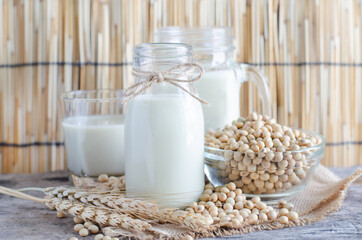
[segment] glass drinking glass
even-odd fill
[[[126,192],[128,197],[143,199],[150,199],[161,205],[169,207],[185,207],[197,200],[203,191],[204,183],[203,159],[204,133],[204,123],[201,103],[183,90],[166,81],[158,81],[128,102],[125,125],[126,149]],[[187,69],[175,69],[179,64],[192,64],[191,47],[185,44],[137,44],[134,49],[134,60],[133,65],[134,71],[156,73],[159,79],[163,72],[165,77],[172,78],[175,72],[186,73]],[[179,85],[196,95],[192,82],[178,82]],[[136,83],[149,83],[154,77],[135,77]],[[176,78],[180,80],[190,80],[190,76],[183,75]],[[170,73],[164,74],[171,69],[175,70]]]
[[[212,106],[203,106],[203,110],[205,121],[205,129],[214,129],[221,128],[235,120],[240,116],[240,88],[242,83],[249,81],[255,83],[258,89],[262,105],[262,114],[270,116],[271,112],[269,90],[264,75],[256,68],[249,65],[236,63],[233,54],[233,42],[232,29],[228,28],[191,28],[168,27],[159,29],[156,35],[157,41],[162,42],[187,43],[193,47],[193,51],[194,61],[202,65],[206,71],[201,80],[195,83],[195,87],[201,98],[207,100]]]
[[[124,154],[124,130],[125,108],[123,101],[123,90],[96,90],[82,91],[69,92],[62,95],[62,100],[64,113],[64,117],[61,124],[63,128],[67,163],[73,181],[76,186],[81,186],[84,182],[85,177],[94,178],[101,174],[106,174],[114,176],[118,176],[123,175],[125,171]]]

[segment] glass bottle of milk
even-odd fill
[[[164,206],[171,207],[184,207],[197,200],[203,191],[204,183],[203,158],[204,136],[204,122],[202,108],[200,102],[184,91],[168,82],[161,81],[154,84],[128,102],[125,124],[126,174],[126,192],[128,197],[151,199]],[[151,72],[164,72],[182,63],[192,63],[191,47],[184,44],[141,44],[134,47],[134,61],[133,65],[134,71]],[[196,95],[192,83],[179,83],[182,87]],[[135,77],[135,83],[149,82],[150,78]]]
[[[244,64],[236,64],[233,55],[233,41],[232,30],[228,28],[191,28],[168,27],[157,30],[156,41],[163,42],[186,43],[193,46],[193,50],[194,60],[203,66],[206,72],[200,80],[194,84],[200,97],[210,102],[210,106],[203,106],[203,110],[205,121],[205,129],[211,128],[213,129],[222,128],[240,116],[240,88],[242,83],[246,81],[251,81],[255,83],[258,89],[262,104],[262,108],[263,114],[270,115],[271,113],[269,91],[265,78],[258,69]]]

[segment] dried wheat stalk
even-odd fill
[[[127,216],[133,219],[141,219],[145,223],[150,222],[154,224],[161,224],[166,223],[179,225],[194,231],[199,231],[208,226],[207,221],[203,216],[201,216],[181,210],[169,208],[161,208],[156,204],[144,201],[126,198],[122,192],[118,191],[104,191],[93,189],[88,191],[71,188],[58,187],[56,188],[49,188],[45,190],[50,201],[46,203],[50,208],[54,208],[60,211],[68,213],[75,216],[78,216],[85,220],[95,221],[102,226],[107,225],[103,218],[101,219],[90,219],[89,217],[95,217],[89,210],[97,210],[106,211],[106,215],[113,214],[118,214],[122,216]],[[87,216],[82,212],[72,211],[68,208],[71,204],[75,204],[78,206],[88,206]],[[119,226],[117,225],[107,224],[111,226]]]
[[[107,226],[119,227],[125,229],[129,231],[133,231],[137,232],[142,231],[151,231],[151,225],[143,220],[135,219],[126,214],[115,213],[115,212],[107,208],[94,206],[78,202],[67,200],[63,200],[55,197],[50,199],[45,204],[52,209],[73,215],[73,216],[77,216],[87,221],[91,221],[97,223],[102,227]]]

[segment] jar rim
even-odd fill
[[[158,29],[157,33],[155,35],[158,41],[163,42],[171,42],[184,43],[192,45],[194,51],[220,51],[234,51],[233,43],[233,39],[232,28],[226,27],[177,27],[171,26]]]
[[[188,27],[168,26],[170,27],[159,28],[156,34],[157,35],[165,34],[173,36],[188,36],[193,35],[198,37],[192,39],[205,39],[208,37],[213,37],[213,39],[233,39],[232,28],[226,27]],[[198,36],[204,35],[204,37],[200,37]]]

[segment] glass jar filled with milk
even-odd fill
[[[251,81],[255,83],[258,89],[262,104],[262,108],[263,114],[270,116],[271,112],[270,103],[269,91],[265,78],[258,69],[248,65],[235,63],[233,53],[234,48],[233,43],[232,29],[228,28],[190,28],[168,27],[159,29],[156,35],[156,41],[163,42],[185,43],[192,45],[193,49],[194,60],[202,65],[206,72],[200,80],[194,84],[200,97],[210,102],[210,106],[203,106],[205,122],[205,129],[213,129],[222,128],[227,124],[240,117],[240,88],[242,83],[246,81]]]
[[[187,64],[192,64],[193,60],[190,46],[183,44],[155,44],[142,44],[135,46],[134,51],[133,73],[136,84],[132,90],[132,99],[128,101],[125,125],[126,173],[126,192],[128,197],[153,200],[161,205],[169,207],[184,207],[197,200],[203,191],[204,183],[203,158],[204,136],[204,122],[202,109],[200,101],[195,98],[197,96],[192,83],[193,69]],[[202,72],[197,73],[200,77]]]
[[[63,94],[62,98],[65,118],[64,116],[62,123],[67,161],[67,164],[75,185],[82,185],[82,180],[86,177],[95,178],[101,174],[106,174],[114,176],[119,176],[125,174],[124,137],[124,132],[125,108],[123,102],[123,90],[90,90],[88,91],[74,91]]]

